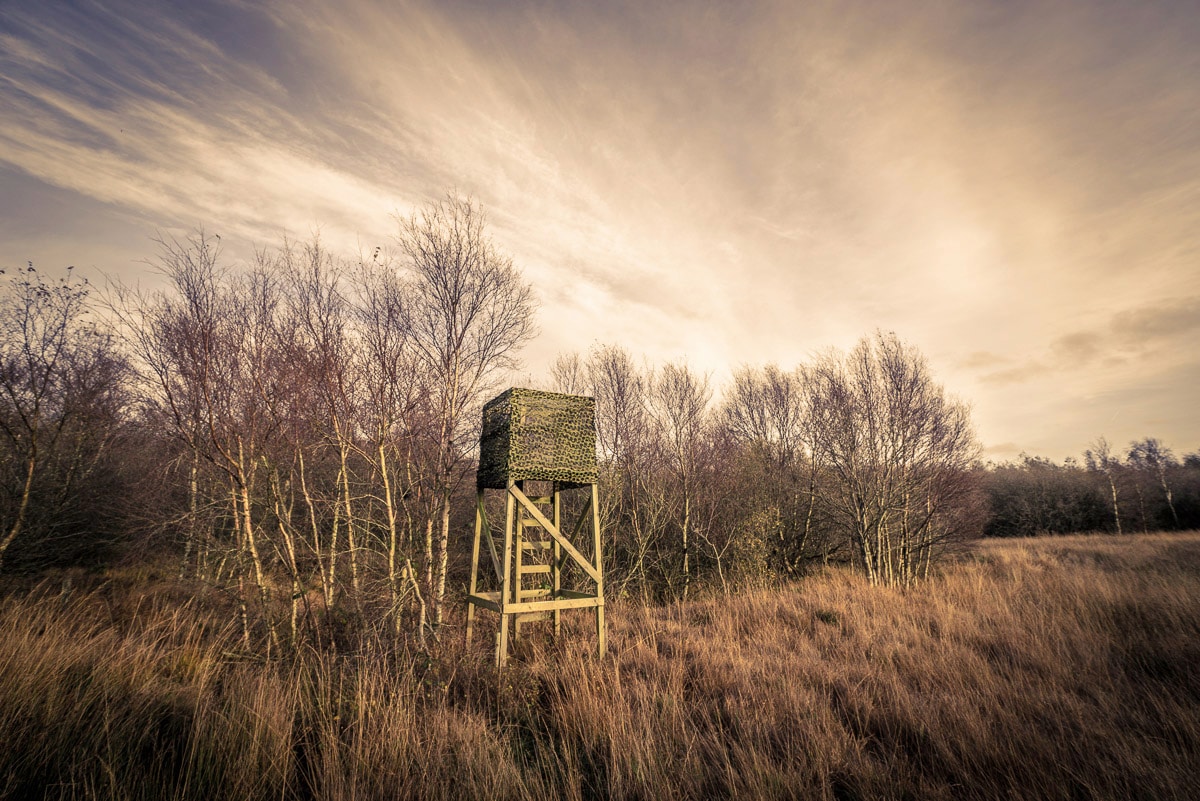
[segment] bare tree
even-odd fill
[[[289,347],[295,367],[307,376],[321,405],[320,419],[312,422],[337,454],[336,499],[330,538],[326,595],[328,604],[332,602],[340,553],[337,540],[341,529],[345,530],[353,601],[357,606],[362,600],[360,560],[361,519],[355,510],[352,455],[361,445],[356,439],[356,425],[362,392],[357,345],[352,328],[352,308],[342,289],[343,266],[315,239],[299,248],[286,242],[274,259],[274,270],[280,273],[286,287],[285,298],[290,335]]]
[[[696,501],[697,475],[701,466],[701,455],[709,424],[709,406],[712,396],[708,375],[698,376],[684,364],[667,364],[655,375],[652,386],[652,412],[665,441],[669,464],[679,483],[680,493],[680,508],[678,519],[682,557],[682,597],[686,599],[691,578],[690,557],[693,507]]]
[[[362,342],[362,372],[365,388],[364,425],[372,435],[370,458],[382,484],[378,492],[384,509],[387,535],[387,577],[394,631],[400,632],[401,609],[409,587],[415,587],[416,578],[407,551],[415,536],[414,508],[422,508],[425,481],[421,469],[418,444],[428,426],[427,413],[428,381],[409,339],[406,287],[387,260],[380,262],[378,250],[374,258],[361,264],[357,310]],[[427,609],[418,591],[418,632],[423,636],[427,621]]]
[[[1167,479],[1168,469],[1174,466],[1176,462],[1171,450],[1154,438],[1147,438],[1131,444],[1128,453],[1128,462],[1137,470],[1155,476],[1162,490],[1175,528],[1180,528],[1180,519],[1174,503],[1173,491]]]
[[[149,297],[120,292],[117,303],[131,347],[142,365],[144,401],[198,459],[218,471],[236,541],[232,556],[245,644],[250,642],[249,594],[246,587],[247,577],[254,584],[271,645],[277,645],[277,633],[271,614],[271,590],[255,512],[255,499],[265,446],[278,428],[278,417],[270,411],[287,379],[282,373],[274,324],[279,288],[263,265],[237,280],[221,267],[219,242],[201,232],[184,240],[161,238],[157,264],[171,284],[169,290]]]
[[[737,371],[722,408],[725,425],[736,440],[761,447],[777,466],[785,466],[793,462],[803,448],[805,415],[802,383],[796,373],[783,372],[774,364],[759,369],[743,368]]]
[[[826,501],[848,533],[870,582],[905,585],[927,572],[935,547],[959,532],[955,512],[965,507],[972,491],[969,470],[978,452],[966,405],[950,399],[933,380],[924,357],[893,334],[880,333],[862,340],[846,357],[833,352],[818,360],[808,371],[808,401],[814,417],[813,446],[821,463],[834,478]]]
[[[578,352],[571,352],[558,355],[551,367],[551,383],[556,391],[568,394],[580,395],[590,393],[586,367]]]
[[[669,514],[668,498],[658,474],[661,458],[660,439],[656,436],[648,413],[650,381],[624,348],[605,344],[592,349],[583,365],[587,388],[596,399],[597,444],[600,464],[602,530],[610,533],[612,544],[607,556],[611,584],[620,595],[634,585],[648,601],[650,590],[649,568]]]
[[[115,350],[111,336],[88,320],[88,284],[70,273],[56,282],[46,282],[29,263],[26,269],[15,274],[0,293],[0,429],[12,474],[4,489],[12,493],[0,534],[0,565],[13,542],[26,530],[37,482],[51,464],[58,466],[57,487],[50,488],[51,507],[61,510],[78,484],[92,470],[112,437],[92,412],[114,402],[125,375],[125,361]]]
[[[585,367],[589,384],[596,400],[598,449],[602,460],[619,463],[631,454],[647,430],[648,380],[637,367],[629,353],[620,346],[599,346],[590,353]]]
[[[748,451],[748,457],[759,464],[761,477],[757,481],[767,493],[763,502],[772,508],[757,511],[773,520],[774,534],[782,569],[789,573],[795,571],[813,537],[816,514],[818,467],[814,451],[808,443],[811,438],[811,419],[805,402],[803,369],[785,373],[773,364],[762,368],[743,368],[736,372],[722,407],[722,422],[733,443]]]
[[[428,541],[425,554],[425,577],[436,624],[442,620],[449,547],[451,497],[461,477],[462,456],[472,448],[474,417],[466,413],[481,401],[500,370],[514,368],[516,350],[535,334],[533,319],[535,303],[531,287],[525,283],[509,258],[496,250],[486,232],[486,215],[475,201],[452,194],[400,221],[398,241],[409,262],[411,301],[408,306],[407,325],[413,347],[430,378],[431,403],[437,423],[435,483],[441,521],[436,551]]]
[[[1117,474],[1120,469],[1120,460],[1113,455],[1105,437],[1100,436],[1084,454],[1086,467],[1090,471],[1102,474],[1105,478],[1108,485],[1113,515],[1117,534],[1122,534],[1122,527],[1117,478]]]

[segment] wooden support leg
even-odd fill
[[[483,500],[483,489],[477,491],[477,497],[471,567],[469,591],[469,595],[474,595],[477,591],[479,556],[482,527],[483,523],[481,511]],[[467,614],[465,638],[467,647],[471,644],[475,614],[476,610],[474,604],[468,600],[467,605]]]
[[[518,507],[514,524],[514,559],[513,592],[512,599],[513,603],[519,603],[523,600],[521,596],[524,583],[523,577],[525,532],[525,528],[522,521],[523,515]],[[513,639],[518,642],[521,638],[522,618],[518,614],[513,621]],[[517,482],[517,486],[524,492],[524,482]]]
[[[498,669],[504,667],[507,661],[508,641],[508,626],[511,615],[507,614],[501,614],[499,631],[497,637],[496,664]]]
[[[592,518],[594,566],[599,577],[596,581],[596,594],[601,603],[596,608],[596,618],[598,649],[599,657],[604,657],[606,650],[605,630],[603,601],[604,595],[604,588],[602,564],[602,544],[599,513],[598,485],[591,484],[591,514]]]
[[[515,528],[515,499],[512,493],[514,482],[509,481],[507,485],[503,564],[503,574],[499,599],[500,611],[500,626],[497,642],[497,667],[502,668],[507,661],[508,638],[508,622],[510,615],[505,609],[515,601],[513,586],[513,551]]]
[[[606,640],[605,631],[604,610],[604,606],[596,606],[596,622],[597,632],[598,654],[601,659],[606,655]]]
[[[553,542],[551,561],[551,573],[552,585],[551,598],[558,599],[561,588],[561,546],[556,538]],[[556,482],[553,489],[553,500],[552,521],[557,531],[561,531],[561,493]],[[561,610],[555,609],[552,614],[553,624],[553,634],[555,641],[559,639],[561,632]]]
[[[466,622],[465,639],[465,645],[469,648],[471,644],[473,631],[475,612],[475,605],[468,600],[466,614],[467,618]]]

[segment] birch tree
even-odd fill
[[[1113,455],[1106,437],[1100,436],[1084,454],[1085,462],[1088,470],[1103,475],[1108,486],[1115,527],[1117,535],[1122,534],[1122,526],[1117,476],[1121,468],[1120,460]]]
[[[410,551],[416,532],[416,516],[428,508],[424,491],[428,483],[420,456],[420,444],[428,430],[428,382],[412,346],[408,327],[407,290],[390,263],[379,261],[378,252],[373,260],[360,265],[358,300],[356,312],[361,332],[364,387],[363,426],[371,435],[371,446],[367,455],[382,484],[375,489],[384,509],[387,578],[394,632],[400,632],[402,604],[416,581]],[[427,623],[427,609],[421,594],[417,591],[418,631],[423,634]]]
[[[430,379],[430,402],[436,422],[435,506],[440,517],[436,547],[432,535],[434,520],[430,518],[424,557],[424,577],[436,625],[442,621],[449,550],[451,497],[462,478],[463,456],[472,449],[476,419],[472,414],[501,371],[516,367],[516,351],[534,335],[535,296],[509,257],[496,249],[487,233],[487,217],[478,202],[451,194],[401,220],[397,240],[408,261],[408,278],[411,301],[407,309],[407,326],[413,347]]]
[[[336,454],[337,468],[327,567],[324,577],[326,604],[334,603],[338,559],[341,553],[337,538],[344,529],[353,602],[360,605],[362,600],[360,515],[356,511],[352,457],[359,445],[355,438],[360,396],[361,360],[357,358],[357,342],[352,329],[352,308],[343,290],[343,266],[315,239],[299,247],[286,243],[274,259],[274,267],[286,285],[285,299],[290,337],[289,347],[295,369],[306,376],[320,407],[319,415],[312,421],[313,427]]]
[[[1180,520],[1174,501],[1174,492],[1168,480],[1168,470],[1176,465],[1176,461],[1170,449],[1154,438],[1146,438],[1131,444],[1128,453],[1128,461],[1137,471],[1145,473],[1154,477],[1162,490],[1175,530],[1180,529]]]
[[[949,397],[933,379],[926,361],[914,347],[902,343],[895,334],[881,332],[863,340],[848,354],[831,353],[816,361],[806,372],[808,401],[813,417],[813,447],[822,466],[832,477],[824,501],[848,534],[861,565],[872,584],[906,585],[927,572],[937,546],[956,535],[960,527],[956,512],[968,508],[972,490],[969,469],[979,453],[967,406]]]
[[[255,589],[271,645],[279,643],[271,611],[271,591],[254,503],[265,445],[279,425],[271,410],[285,383],[273,318],[278,300],[277,287],[262,265],[239,279],[231,278],[221,266],[219,242],[202,231],[184,240],[162,239],[157,264],[168,281],[169,289],[146,298],[126,291],[118,301],[129,343],[142,365],[144,402],[198,460],[217,472],[235,537],[232,553],[244,642],[248,647],[251,636],[249,579]]]
[[[669,364],[662,367],[654,378],[652,386],[652,404],[653,414],[664,439],[668,463],[678,482],[679,498],[678,524],[682,559],[682,597],[686,599],[691,578],[691,555],[694,507],[696,502],[698,472],[701,466],[701,455],[709,423],[708,408],[713,395],[707,374],[699,377],[684,364]]]

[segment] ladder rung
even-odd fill
[[[520,521],[521,525],[526,528],[542,528],[541,524],[535,519],[531,518],[522,518]]]
[[[533,565],[520,565],[519,572],[523,575],[541,573],[551,573],[551,565],[547,564],[535,564]]]
[[[525,541],[523,540],[521,544],[524,550],[535,550],[539,549],[544,550],[549,550],[552,545],[552,541]]]
[[[553,615],[552,611],[518,613],[515,617],[518,622],[524,622],[543,621],[552,619]]]
[[[552,594],[552,590],[544,588],[537,588],[535,589],[525,589],[519,590],[519,594],[520,598],[547,598]]]
[[[528,496],[530,501],[535,505],[540,504],[547,504],[552,503],[552,496]]]

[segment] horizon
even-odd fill
[[[314,231],[344,256],[392,245],[394,219],[451,190],[476,197],[488,210],[491,236],[538,292],[540,336],[524,350],[522,375],[545,376],[558,353],[616,344],[653,364],[685,360],[720,386],[737,366],[775,363],[788,370],[831,346],[846,349],[878,328],[919,347],[947,392],[969,402],[986,460],[1005,461],[1026,453],[1062,462],[1104,435],[1115,446],[1154,436],[1182,455],[1200,450],[1194,397],[1200,382],[1200,37],[1200,7],[1171,3],[958,3],[705,6],[664,5],[348,3],[334,12],[309,1],[249,8],[240,3],[55,5],[19,0],[0,9],[0,268],[32,263],[49,274],[74,264],[84,274],[152,284],[153,236],[204,228],[219,235],[231,261]]]

